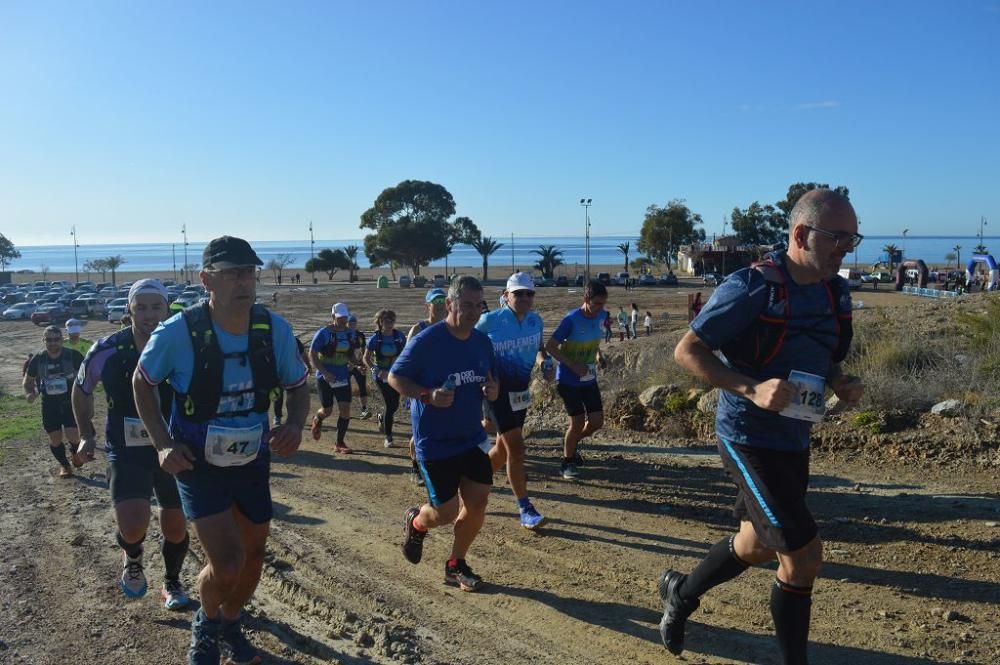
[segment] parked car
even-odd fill
[[[606,272],[602,272],[597,274],[597,281],[606,286],[611,286],[611,274]]]
[[[69,312],[63,305],[56,303],[50,303],[38,307],[30,316],[30,320],[35,324],[39,326],[45,325],[60,324],[64,323],[70,316]]]
[[[114,286],[106,286],[99,289],[98,293],[99,295],[108,298],[112,298],[116,296],[117,290]]]
[[[717,286],[722,280],[722,276],[718,273],[712,272],[704,273],[703,280],[704,285],[709,286]]]
[[[615,279],[615,283],[620,286],[626,286],[630,277],[629,272],[621,271],[616,274]]]
[[[35,303],[39,306],[56,302],[60,296],[56,294],[47,293],[46,295],[40,296],[35,299]]]
[[[22,302],[14,304],[4,311],[2,315],[4,320],[20,320],[29,319],[38,306],[33,302]]]
[[[86,296],[73,300],[70,304],[69,308],[72,315],[76,317],[81,316],[89,317],[96,316],[106,316],[107,310],[104,299],[92,296]]]
[[[574,284],[579,287],[581,287],[585,285],[585,276],[583,275],[577,275],[574,281]]]
[[[540,277],[534,280],[536,288],[541,287],[553,287],[556,283],[554,279],[550,277]]]
[[[412,283],[415,288],[422,288],[427,285],[428,280],[425,276],[421,275],[413,276]]]
[[[16,304],[22,302],[24,302],[25,298],[24,294],[20,292],[10,292],[0,297],[0,303],[8,306]]]
[[[109,323],[118,323],[127,310],[128,302],[127,298],[116,298],[107,304],[107,318]]]
[[[638,282],[640,286],[655,286],[657,283],[657,279],[653,275],[645,274],[640,277],[639,282]]]
[[[675,274],[671,272],[661,275],[658,281],[659,285],[672,286],[678,286],[678,280]]]
[[[411,280],[410,276],[406,275],[399,276],[398,283],[400,288],[409,288],[411,285]]]
[[[556,278],[556,286],[565,287],[569,286],[569,282],[568,278],[564,275],[560,275],[560,276]]]
[[[185,292],[176,298],[169,306],[169,310],[172,312],[178,312],[198,302],[202,298],[197,293]],[[109,322],[111,319],[110,305],[109,306]]]
[[[444,275],[437,274],[433,276],[433,286],[436,288],[441,288],[447,286],[447,280]]]

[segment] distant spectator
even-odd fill
[[[651,333],[652,323],[653,319],[650,311],[646,311],[644,319],[644,325],[646,336],[649,336]]]

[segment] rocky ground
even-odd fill
[[[406,450],[383,448],[373,420],[353,420],[349,440],[358,453],[347,457],[333,454],[333,431],[272,466],[275,513],[264,578],[249,609],[250,627],[269,663],[777,663],[766,597],[774,569],[758,568],[706,596],[692,623],[684,659],[672,658],[659,644],[656,578],[665,567],[691,568],[714,542],[734,528],[729,509],[735,494],[706,438],[710,418],[688,407],[670,416],[639,407],[635,395],[659,381],[653,368],[667,368],[689,288],[612,292],[612,305],[636,301],[657,315],[657,333],[645,340],[610,344],[605,393],[611,426],[582,450],[587,462],[579,481],[566,482],[556,475],[564,419],[549,389],[540,385],[530,423],[528,469],[532,496],[550,524],[537,534],[520,530],[509,489],[498,474],[485,527],[469,559],[490,585],[480,594],[466,594],[441,584],[451,531],[437,530],[427,540],[424,562],[412,567],[399,554],[403,510],[425,498],[408,479]],[[847,412],[819,428],[813,466],[812,505],[824,537],[827,562],[815,592],[811,662],[821,664],[1000,663],[1000,503],[995,420],[915,415],[876,432],[857,427]],[[12,427],[38,413],[16,398],[0,401],[9,433],[0,444],[0,663],[46,664],[71,662],[137,664],[182,663],[190,614],[166,612],[154,596],[127,603],[114,586],[119,562],[101,459],[68,481],[57,479],[39,426]],[[282,290],[277,307],[304,333],[323,323],[334,299],[349,302],[365,320],[378,306],[391,305],[405,322],[419,317],[420,295],[395,289],[376,292],[369,284]],[[41,329],[21,323],[0,323],[0,385],[13,394],[22,357],[40,342]],[[579,294],[549,288],[538,297],[549,331]],[[150,532],[147,573],[156,588],[162,576],[155,523]],[[910,307],[902,295],[863,294],[868,307]],[[202,557],[196,542],[184,573],[192,581]],[[89,336],[112,330],[105,324],[92,323]]]

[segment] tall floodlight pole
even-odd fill
[[[176,258],[175,243],[172,243],[172,255],[173,275],[173,279],[176,283],[177,280],[176,267]]]
[[[579,203],[585,210],[585,279],[588,283],[590,280],[590,231],[589,208],[592,204],[592,199],[588,198],[581,198]]]
[[[183,268],[184,276],[184,281],[187,282],[189,281],[188,272],[188,256],[187,252],[188,242],[186,232],[186,224],[182,225],[182,229],[184,252],[184,264]]]
[[[75,280],[78,284],[79,280],[78,265],[78,257],[77,252],[78,244],[76,231],[74,225],[71,229],[71,235],[73,236],[74,252],[74,258],[75,272],[76,278]]]
[[[512,231],[511,236],[511,272],[513,275],[516,271],[515,265],[514,248],[514,234]]]
[[[314,244],[313,225],[311,221],[309,223],[310,240],[311,250],[311,258],[315,258]]]
[[[981,220],[979,234],[979,245],[983,247],[984,230],[984,226],[988,224],[985,216],[981,216]]]

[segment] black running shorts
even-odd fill
[[[143,499],[148,501],[154,492],[156,496],[157,503],[161,509],[180,509],[181,503],[175,477],[158,467],[115,459],[108,464],[108,482],[111,493],[113,505],[129,499]]]
[[[332,407],[335,399],[338,403],[351,403],[352,393],[350,384],[337,387],[332,387],[323,379],[319,379],[317,382],[320,394],[321,404],[324,409]]]
[[[426,460],[417,462],[425,483],[431,505],[437,507],[449,501],[457,495],[462,478],[466,478],[474,482],[492,486],[493,469],[488,455],[481,447],[477,446],[453,457],[437,460]]]
[[[497,426],[497,432],[503,434],[513,430],[522,428],[528,412],[528,407],[514,412],[511,405],[509,388],[501,386],[498,392],[498,399],[494,402],[486,402],[489,408],[491,418]]]
[[[817,537],[818,529],[805,501],[809,477],[809,450],[788,452],[720,441],[719,448],[724,467],[739,489],[734,509],[734,516],[741,521],[750,521],[760,542],[769,548],[784,553],[797,551]]]
[[[65,398],[42,398],[42,419],[43,427],[46,433],[50,433],[60,431],[63,427],[74,429],[78,427],[72,410],[71,400],[67,397]]]
[[[561,384],[557,384],[557,390],[565,405],[568,415],[572,417],[588,414],[595,414],[603,411],[602,401],[599,387],[596,381],[588,385],[576,386]]]

